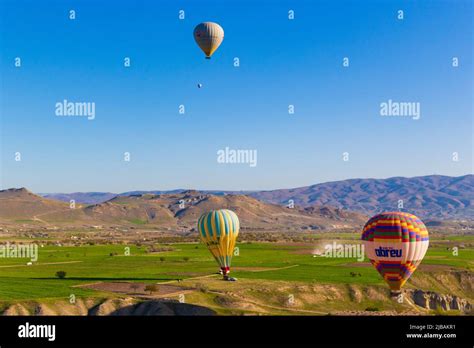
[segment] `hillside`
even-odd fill
[[[120,220],[122,223],[127,221],[140,224],[155,224],[171,228],[176,226],[186,229],[193,229],[200,215],[212,209],[227,208],[236,212],[244,228],[264,230],[289,230],[339,228],[362,225],[366,219],[365,215],[336,212],[332,216],[325,215],[325,210],[319,212],[320,207],[315,207],[313,212],[302,209],[291,209],[277,205],[265,203],[251,197],[243,195],[225,195],[219,196],[193,191],[185,191],[177,194],[141,194],[129,196],[118,196],[107,202],[85,208],[86,214],[94,216],[98,219],[102,216],[108,219]]]
[[[228,194],[240,195],[244,194],[264,202],[282,205],[287,205],[290,199],[301,207],[320,206],[329,206],[370,215],[381,211],[398,210],[398,201],[403,200],[404,210],[414,213],[424,219],[450,220],[455,219],[474,219],[474,175],[468,175],[457,177],[432,175],[412,178],[396,177],[385,179],[353,179],[317,184],[305,187],[264,191],[245,192],[227,191],[200,191],[201,193],[222,196]],[[94,204],[105,202],[117,196],[132,196],[150,194],[154,195],[167,194],[182,194],[186,190],[180,189],[166,191],[135,191],[118,194],[110,193],[91,192],[64,194],[43,194],[44,197],[66,202],[72,199],[79,203]]]
[[[383,211],[398,210],[398,201],[403,199],[403,210],[416,214],[421,218],[444,219],[474,219],[474,175],[455,177],[432,175],[412,178],[397,177],[386,179],[354,179],[324,183],[300,188],[253,192],[251,196],[263,201],[278,204],[286,204],[291,199],[298,205],[306,207],[314,205],[326,205],[371,215]]]
[[[45,214],[56,211],[64,211],[68,209],[68,204],[52,200],[45,199],[31,192],[24,188],[20,188],[16,189],[0,190],[0,218],[5,219],[33,219],[35,216]]]
[[[297,208],[291,209],[283,206],[266,203],[245,195],[223,195],[219,196],[193,191],[189,191],[173,194],[138,194],[127,196],[117,196],[106,202],[85,206],[77,205],[75,209],[70,209],[68,204],[51,200],[36,195],[24,189],[0,191],[0,198],[2,205],[0,212],[0,221],[26,223],[30,222],[64,226],[76,226],[89,227],[99,225],[118,226],[135,226],[135,228],[156,228],[174,231],[188,231],[193,230],[200,215],[212,209],[227,208],[236,212],[241,220],[242,228],[247,230],[284,231],[315,230],[341,228],[360,228],[366,220],[367,216],[356,213],[347,212],[337,208],[316,206],[308,208]]]

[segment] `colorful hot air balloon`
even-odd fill
[[[224,38],[224,30],[219,24],[211,22],[205,22],[197,25],[194,30],[194,38],[196,42],[201,49],[205,54],[207,59],[209,59],[221,44]]]
[[[218,210],[213,210],[202,215],[198,221],[198,230],[202,241],[208,248],[221,268],[224,279],[228,280],[232,255],[234,249],[240,226],[238,217],[234,212],[226,209],[222,209]]]
[[[362,234],[362,238],[367,257],[388,284],[393,293],[399,293],[401,288],[416,269],[425,255],[429,244],[429,238],[427,229],[422,221],[417,217],[411,214],[400,212],[385,212],[372,217],[364,226]]]

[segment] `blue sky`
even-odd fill
[[[0,9],[1,23],[1,188],[24,186],[36,192],[122,191],[182,188],[244,190],[297,187],[321,182],[362,177],[412,176],[438,174],[458,176],[473,172],[472,1],[198,1],[48,1],[2,0]],[[226,38],[211,60],[206,60],[192,38],[193,28],[202,21],[215,21],[224,28]],[[417,121],[407,117],[383,117],[379,115],[380,103],[390,100],[421,103],[421,117]],[[90,121],[80,117],[59,117],[55,115],[55,104],[64,100],[96,103],[96,118]],[[218,163],[216,152],[223,148],[257,150],[258,165]],[[123,57],[131,57],[132,67],[123,67]],[[350,67],[342,67],[342,57],[350,57]],[[131,152],[131,162],[123,161],[123,152]],[[186,115],[177,113],[180,103],[186,106]],[[233,67],[233,57],[240,57],[240,68]],[[452,57],[459,57],[459,67],[452,68]],[[295,105],[295,115],[288,115],[288,104]],[[14,66],[15,56],[22,59],[21,69]],[[404,21],[397,20],[398,9],[404,10]],[[76,10],[76,20],[68,19],[70,9]],[[179,9],[185,10],[185,20],[178,20]],[[295,10],[295,20],[288,20],[289,9]],[[459,161],[452,161],[452,152],[459,152]],[[349,161],[343,161],[342,152],[349,152]],[[21,152],[21,161],[15,161],[15,152]]]

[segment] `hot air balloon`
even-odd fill
[[[230,269],[232,254],[234,249],[240,226],[238,217],[233,211],[225,209],[218,210],[213,210],[202,215],[198,221],[198,229],[201,240],[207,247],[219,265],[225,280],[230,280],[228,276]]]
[[[203,85],[200,83],[198,83],[197,86],[199,89],[202,88]]]
[[[391,289],[393,295],[400,294],[401,288],[413,273],[424,257],[428,248],[429,242],[429,238],[427,229],[423,222],[416,216],[408,213],[398,212],[385,212],[374,216],[365,224],[362,234],[362,240],[365,247],[366,254],[373,265],[382,276]]]
[[[219,24],[211,22],[205,22],[197,25],[194,30],[194,38],[196,42],[201,49],[205,54],[207,59],[209,59],[221,44],[224,38],[224,30]]]

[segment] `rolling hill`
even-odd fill
[[[263,202],[281,205],[287,205],[290,199],[297,205],[304,208],[314,206],[332,207],[360,213],[367,215],[372,215],[378,212],[392,210],[399,210],[398,204],[399,200],[403,200],[403,210],[413,213],[424,219],[450,220],[455,219],[474,219],[474,175],[455,177],[436,175],[409,178],[397,177],[385,179],[352,179],[318,184],[305,187],[264,191],[243,192],[229,191],[201,191],[202,194],[211,194],[217,196],[228,194],[240,195],[245,194]],[[118,196],[129,196],[149,194],[182,194],[185,189],[166,191],[135,191],[118,194],[93,192],[87,193],[57,194],[45,194],[45,197],[67,202],[74,198],[79,203],[91,204],[104,202]]]
[[[337,208],[316,206],[305,208],[288,208],[283,206],[266,203],[245,195],[218,195],[207,194],[196,191],[187,191],[171,194],[135,194],[127,196],[117,196],[105,202],[91,205],[79,205],[74,209],[69,208],[69,204],[48,199],[34,194],[25,189],[8,189],[0,192],[0,221],[11,223],[17,222],[66,226],[80,226],[84,227],[97,225],[122,226],[135,226],[135,228],[156,228],[174,231],[192,231],[199,216],[205,212],[213,209],[226,208],[234,210],[240,218],[243,229],[265,231],[286,231],[313,230],[361,227],[368,217],[357,213],[347,212]]]
[[[287,204],[290,199],[300,206],[327,205],[347,210],[359,212],[370,215],[383,211],[399,210],[398,206],[399,200],[403,200],[403,210],[413,213],[421,218],[440,219],[474,219],[474,175],[469,175],[458,177],[452,177],[436,175],[409,178],[397,177],[386,179],[353,179],[319,184],[300,188],[253,192],[251,196],[260,200],[276,204]]]
[[[24,188],[17,189],[9,189],[0,191],[0,217],[3,219],[21,220],[19,219],[32,219],[36,216],[46,214],[57,211],[64,211],[68,209],[68,205],[62,202],[45,199],[35,194]]]

